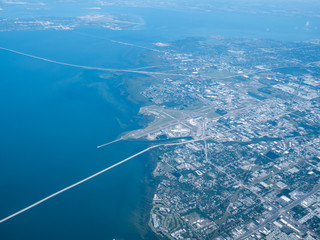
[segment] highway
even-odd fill
[[[100,171],[88,177],[58,191],[42,199],[27,207],[0,220],[0,224],[7,221],[43,203],[58,195],[59,195],[73,188],[102,174],[138,156],[152,149],[162,146],[172,146],[185,144],[198,141],[202,141],[204,139],[196,139],[198,140],[193,140],[181,142],[164,144],[160,144],[149,147],[125,159],[119,162]]]
[[[161,52],[160,50],[146,47],[130,43],[123,42],[114,40],[109,40],[112,42],[124,45],[131,46],[143,49],[150,50],[156,52]]]
[[[271,222],[275,221],[282,213],[284,213],[294,207],[301,203],[304,200],[320,190],[320,183],[314,187],[313,190],[306,194],[300,198],[296,200],[284,207],[280,209],[279,209],[269,217],[262,223],[255,228],[251,230],[235,239],[240,240],[248,238],[250,235],[255,233],[263,228],[268,224]]]
[[[21,55],[32,58],[56,64],[73,67],[85,69],[94,70],[104,71],[115,72],[124,72],[141,74],[150,75],[156,75],[175,76],[183,76],[194,77],[194,75],[181,74],[177,73],[155,72],[157,71],[144,71],[132,69],[118,69],[106,68],[89,66],[81,65],[74,64],[57,61],[37,56],[25,53],[11,49],[2,47],[0,47],[1,50],[7,51]]]

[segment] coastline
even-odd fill
[[[137,219],[133,223],[137,228],[142,239],[150,240],[153,239],[159,239],[159,237],[152,229],[149,224],[151,218],[150,214],[153,207],[153,200],[157,185],[158,185],[156,180],[153,176],[153,170],[155,169],[157,162],[157,154],[153,151],[157,150],[153,150],[148,153],[147,160],[145,164],[145,175],[143,180],[144,186],[144,193],[145,191],[144,199],[142,203],[137,210]]]
[[[143,164],[143,178],[141,181],[144,189],[142,190],[144,193],[139,204],[136,209],[133,215],[129,221],[136,227],[141,238],[147,240],[159,239],[159,236],[150,228],[149,224],[151,211],[153,207],[153,200],[157,185],[157,181],[153,176],[153,172],[156,167],[158,159],[157,150],[154,149],[148,152]],[[146,115],[139,113],[139,109],[144,106],[151,104],[145,97],[140,94],[144,87],[150,83],[150,79],[148,77],[129,74],[127,75],[118,76],[119,85],[118,89],[123,98],[124,96],[128,102],[138,108],[138,110],[133,119],[130,123],[126,124],[125,130],[117,137],[120,138],[127,133],[137,129],[142,129],[149,125],[154,119]],[[143,140],[139,139],[125,139],[125,141],[141,143],[142,144],[153,144],[154,141]],[[140,80],[139,84],[131,87]]]

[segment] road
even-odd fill
[[[299,204],[304,200],[320,190],[320,183],[317,185],[316,185],[312,191],[306,194],[300,198],[296,200],[284,207],[278,210],[269,217],[262,223],[254,229],[250,230],[246,233],[234,239],[240,240],[245,239],[251,235],[262,229],[264,227],[271,222],[275,221],[282,213],[286,212]]]
[[[154,71],[145,71],[130,69],[118,69],[106,68],[89,66],[74,64],[57,61],[37,56],[25,53],[11,49],[2,47],[0,47],[0,49],[6,51],[14,53],[28,57],[56,64],[73,67],[85,69],[94,70],[104,71],[115,72],[122,72],[135,73],[147,75],[156,75],[175,76],[183,76],[194,77],[194,75],[183,74],[175,73],[158,72]]]
[[[100,175],[136,157],[152,149],[157,148],[161,146],[173,146],[185,144],[198,141],[204,141],[201,139],[197,139],[199,140],[193,140],[181,142],[174,143],[162,144],[154,145],[143,150],[119,162],[100,171],[88,177],[58,191],[44,198],[25,208],[0,220],[0,224],[9,220],[45,202],[56,196],[61,194],[71,189]]]
[[[124,45],[135,47],[143,49],[150,50],[156,52],[161,52],[160,50],[146,47],[130,43],[123,42],[114,40],[109,40],[112,42]]]

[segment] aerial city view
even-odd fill
[[[320,239],[320,2],[315,0],[172,0],[82,0],[76,1],[0,0],[0,240],[173,240],[177,239],[212,240],[271,240]]]

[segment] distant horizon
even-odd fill
[[[320,113],[320,2],[313,0],[253,1],[191,0],[168,1],[148,0],[74,1],[0,0],[0,146],[0,240],[120,239],[124,240],[183,239],[318,239],[320,235]]]

